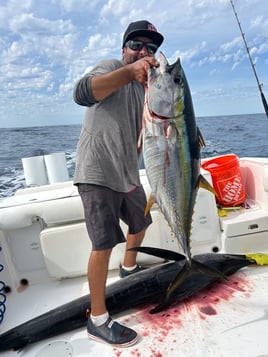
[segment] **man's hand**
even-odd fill
[[[130,64],[126,65],[131,72],[133,77],[133,80],[135,80],[143,84],[146,84],[147,80],[148,71],[150,67],[157,67],[159,66],[159,62],[153,57],[146,56]]]
[[[95,99],[99,101],[103,99],[109,95],[116,90],[129,83],[135,80],[143,84],[146,84],[148,71],[150,66],[154,66],[158,67],[159,65],[158,61],[153,57],[146,56],[130,64],[128,64],[114,71],[101,75],[97,75],[92,78],[91,82],[92,92]]]

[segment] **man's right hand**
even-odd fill
[[[133,77],[133,80],[135,80],[145,85],[147,82],[147,77],[149,68],[155,66],[153,67],[158,67],[159,63],[154,57],[146,56],[132,63],[125,66],[126,67],[130,70]]]

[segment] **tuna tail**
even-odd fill
[[[185,263],[182,269],[171,282],[166,292],[163,302],[149,312],[153,313],[157,312],[163,309],[169,302],[171,296],[176,289],[191,275],[197,272],[201,273],[200,272],[217,279],[223,279],[228,280],[226,276],[218,270],[198,261],[192,258],[189,262],[184,255],[177,252],[157,248],[147,247],[136,247],[129,250],[142,252],[151,255],[156,256],[168,260],[178,261],[185,260]]]
[[[222,273],[218,270],[214,268],[212,268],[203,263],[200,262],[192,258],[191,265],[193,271],[198,271],[212,277],[215,277],[219,279],[223,279],[228,280],[228,278]]]
[[[183,267],[170,284],[166,292],[166,294],[162,302],[149,312],[153,314],[159,312],[165,308],[166,306],[170,305],[170,299],[172,295],[177,289],[178,287],[182,285],[184,281],[192,275],[198,273],[202,273],[210,277],[216,279],[214,280],[223,279],[228,280],[227,276],[215,268],[207,265],[196,260],[192,259],[191,261],[186,261]]]
[[[189,261],[186,260],[186,261],[182,269],[172,282],[170,284],[166,292],[166,294],[162,302],[152,309],[150,311],[151,314],[157,313],[163,310],[168,306],[170,305],[170,298],[173,293],[186,279],[192,275],[191,267],[190,266]]]

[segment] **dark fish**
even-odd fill
[[[142,247],[138,250],[174,261],[155,266],[133,275],[117,281],[107,286],[106,295],[107,307],[111,314],[119,313],[144,304],[157,304],[161,303],[166,295],[166,291],[170,283],[183,268],[185,261],[185,257],[178,253],[160,249]],[[90,308],[90,295],[86,295],[49,311],[39,316],[17,326],[0,335],[0,353],[12,349],[19,350],[32,343],[64,333],[85,326],[87,321],[85,311]],[[165,300],[157,311],[179,303],[185,299],[201,290],[218,279],[217,278],[198,271],[187,276],[183,283],[178,286],[173,292],[169,298]],[[243,255],[215,254],[196,254],[195,260],[221,272],[222,274],[229,275],[244,267],[255,263],[254,259],[247,258]],[[152,309],[152,313],[157,312]]]

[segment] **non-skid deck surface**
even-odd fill
[[[129,311],[113,317],[120,322],[136,330],[140,336],[139,342],[134,346],[124,349],[116,348],[89,340],[84,328],[31,345],[20,353],[19,357],[66,357],[106,356],[125,357],[152,357],[187,356],[192,357],[196,356],[221,357],[253,357],[268,356],[268,267],[253,267],[244,269],[230,277],[229,281],[215,284],[197,295],[166,311],[153,315],[149,313],[151,306],[144,306],[136,310]],[[40,303],[40,310],[45,310],[44,300],[38,302],[36,295],[31,299],[35,303],[28,302],[28,311],[32,306],[35,315]],[[59,283],[57,294],[61,291],[65,293],[65,301],[70,290],[66,284],[71,284],[71,281]],[[55,298],[55,290],[50,295],[49,291],[42,295],[44,299]],[[18,356],[16,352],[5,352],[4,357]],[[80,287],[80,293],[86,293],[86,286],[84,282]],[[51,300],[46,300],[48,309],[54,306]],[[26,302],[22,295],[27,293],[26,291],[20,295],[22,304]],[[74,296],[74,289],[78,290],[79,284],[71,289]],[[4,332],[1,325],[1,333]]]

